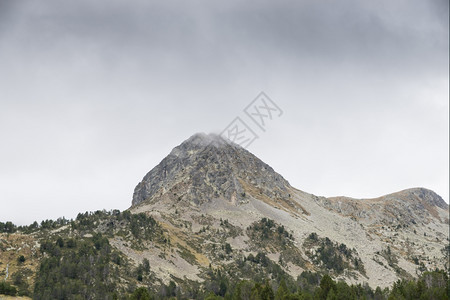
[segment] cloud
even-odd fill
[[[414,185],[421,185],[434,189],[448,200],[448,1],[312,1],[236,1],[218,2],[196,1],[100,1],[19,0],[0,2],[0,137],[3,146],[0,150],[0,200],[13,204],[0,214],[0,221],[15,215],[18,207],[39,202],[40,211],[30,210],[14,220],[24,223],[64,215],[71,217],[83,210],[119,207],[123,209],[129,206],[134,185],[176,145],[196,132],[221,131],[262,89],[279,104],[286,114],[248,150],[259,155],[297,187],[314,193],[328,195],[345,194],[358,197],[373,196]],[[296,166],[304,166],[308,171],[303,172]]]

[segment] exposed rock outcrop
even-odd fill
[[[277,173],[268,165],[240,146],[224,139],[218,135],[198,133],[194,135],[177,147],[154,168],[150,171],[136,187],[133,195],[132,206],[137,205],[145,201],[152,201],[166,194],[177,199],[189,202],[196,205],[216,199],[223,199],[236,204],[247,202],[247,191],[246,186],[251,186],[254,191],[272,199],[288,200],[290,185],[282,176]]]

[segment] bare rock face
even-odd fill
[[[406,190],[405,191],[409,193],[410,193],[410,197],[414,198],[416,201],[424,203],[424,205],[430,205],[439,207],[443,209],[447,209],[450,207],[449,206],[439,195],[432,191],[424,188],[415,188]]]
[[[197,133],[172,150],[172,152],[150,171],[136,187],[133,194],[132,207],[144,202],[152,202],[164,196],[174,198],[173,200],[187,202],[196,205],[220,199],[226,200],[234,204],[245,203],[250,195],[255,194],[272,199],[286,200],[290,197],[289,193],[290,185],[282,176],[278,174],[269,166],[240,146],[224,139],[218,135]]]
[[[210,265],[227,266],[238,257],[262,251],[274,262],[284,261],[280,267],[295,278],[305,270],[327,272],[340,279],[353,283],[368,283],[372,286],[389,287],[398,279],[415,277],[426,269],[448,268],[448,255],[445,248],[448,244],[449,208],[442,198],[432,191],[422,188],[414,188],[371,199],[355,199],[347,197],[319,197],[294,188],[269,166],[241,147],[214,134],[195,134],[177,147],[142,179],[134,191],[130,213],[144,213],[154,217],[166,232],[174,247],[184,254],[187,248],[193,256],[179,257],[173,256],[161,259],[161,247],[151,246],[137,256],[146,255],[151,258],[160,278],[166,278],[168,272],[172,276],[202,277],[202,269]],[[323,251],[324,243],[339,250],[342,244],[352,251],[352,259],[344,266],[345,272],[326,265],[324,261],[318,261],[317,251]],[[265,231],[266,238],[263,242],[259,237],[264,233],[259,231],[268,220],[279,227]],[[215,245],[229,243],[234,252],[228,256],[218,250]],[[280,244],[280,236],[275,236],[279,229],[286,233],[284,243]],[[132,250],[123,245],[119,247],[125,254]]]
[[[321,204],[327,208],[345,216],[351,216],[367,223],[377,223],[403,225],[414,224],[418,222],[427,223],[433,219],[448,223],[448,219],[442,220],[437,208],[440,208],[448,211],[449,207],[447,203],[438,195],[433,191],[423,188],[413,188],[372,199],[356,199],[344,197],[320,198]]]

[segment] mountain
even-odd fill
[[[277,199],[281,201],[288,201],[290,186],[288,182],[271,168],[248,151],[233,143],[213,134],[208,135],[200,133],[194,135],[177,147],[153,169],[148,173],[135,189],[133,196],[132,205],[134,206],[144,202],[160,201],[167,198],[172,199],[174,195],[185,203],[196,205],[214,202],[220,199],[238,205],[248,202],[245,192],[257,192],[264,198]]]
[[[282,268],[295,278],[305,270],[324,271],[330,272],[336,277],[352,282],[366,282],[373,286],[389,286],[399,278],[412,278],[425,269],[444,268],[445,261],[443,249],[448,242],[449,207],[443,199],[432,191],[421,188],[410,189],[373,199],[354,199],[346,197],[325,198],[316,196],[296,189],[270,167],[245,149],[214,134],[196,134],[175,148],[160,164],[150,171],[136,187],[133,196],[131,213],[145,212],[155,217],[173,236],[187,244],[194,243],[203,245],[197,251],[193,245],[191,250],[196,257],[202,257],[185,269],[181,263],[167,267],[168,261],[162,262],[161,267],[169,269],[176,275],[192,279],[200,279],[202,262],[218,266],[228,263],[230,259],[217,257],[211,247],[215,244],[229,244],[235,255],[247,256],[263,250],[273,262],[283,261]],[[283,242],[284,248],[278,245],[276,241],[264,241],[254,229],[259,226],[262,219],[272,220],[292,237]],[[324,249],[339,262],[336,266],[328,262],[322,254],[316,252],[320,249]],[[341,244],[353,251],[348,258],[337,250]],[[233,230],[224,228],[223,219]],[[311,234],[318,237],[316,241],[310,241]],[[331,241],[329,248],[325,243]]]
[[[243,148],[215,134],[195,134],[175,148],[137,184],[134,190],[131,206],[127,211],[101,211],[79,214],[75,220],[51,220],[21,228],[0,223],[0,272],[30,294],[33,286],[35,299],[46,299],[78,289],[92,298],[126,294],[139,286],[146,286],[163,296],[198,298],[201,293],[213,292],[217,295],[225,295],[227,289],[235,288],[245,280],[261,282],[268,278],[279,285],[281,278],[291,285],[307,286],[316,279],[313,274],[329,274],[334,280],[342,280],[350,284],[367,284],[372,287],[390,287],[399,279],[410,280],[424,275],[427,270],[448,269],[449,207],[442,198],[432,191],[422,188],[413,188],[373,199],[356,199],[345,197],[320,197],[294,188],[268,165]],[[16,258],[22,254],[24,261]]]
[[[358,218],[360,222],[373,223],[383,223],[398,224],[405,226],[415,224],[419,221],[423,224],[431,222],[435,219],[446,224],[449,223],[448,215],[442,214],[442,210],[448,210],[448,204],[438,195],[432,191],[422,188],[413,188],[373,199],[355,199],[344,197],[322,198],[322,205],[342,215]]]

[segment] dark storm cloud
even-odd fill
[[[81,210],[128,206],[132,189],[139,179],[178,143],[196,131],[222,130],[262,89],[277,100],[286,113],[274,127],[278,135],[261,138],[262,147],[253,149],[298,187],[315,193],[369,195],[394,191],[398,186],[425,185],[438,190],[448,202],[448,168],[444,167],[448,150],[447,114],[448,102],[448,1],[356,1],[214,1],[0,0],[0,137],[4,146],[0,149],[0,201],[14,201],[40,210],[26,212],[22,221],[73,214]],[[17,208],[12,205],[0,218],[10,217]],[[337,169],[348,175],[345,183],[342,174],[334,177]],[[295,165],[302,165],[309,172],[299,172]],[[393,177],[383,181],[387,169]],[[373,171],[365,176],[364,165]],[[364,184],[370,180],[381,187]],[[262,149],[274,149],[271,154]]]
[[[383,1],[374,4],[366,1],[276,1],[262,1],[243,4],[232,0],[226,4],[177,1],[162,2],[118,1],[29,1],[18,4],[25,14],[17,17],[19,23],[12,27],[13,35],[24,48],[38,56],[44,51],[64,55],[73,42],[81,53],[91,50],[111,64],[124,56],[145,63],[159,59],[150,54],[173,55],[187,63],[193,62],[207,69],[213,61],[220,64],[222,59],[237,56],[244,59],[251,55],[265,63],[275,63],[280,60],[289,60],[294,63],[312,59],[349,62],[363,61],[375,64],[392,64],[403,67],[420,57],[419,65],[432,69],[440,64],[431,53],[444,53],[448,47],[445,23],[437,14],[442,15],[442,9],[437,8],[441,2],[425,1],[412,1],[405,5]]]

